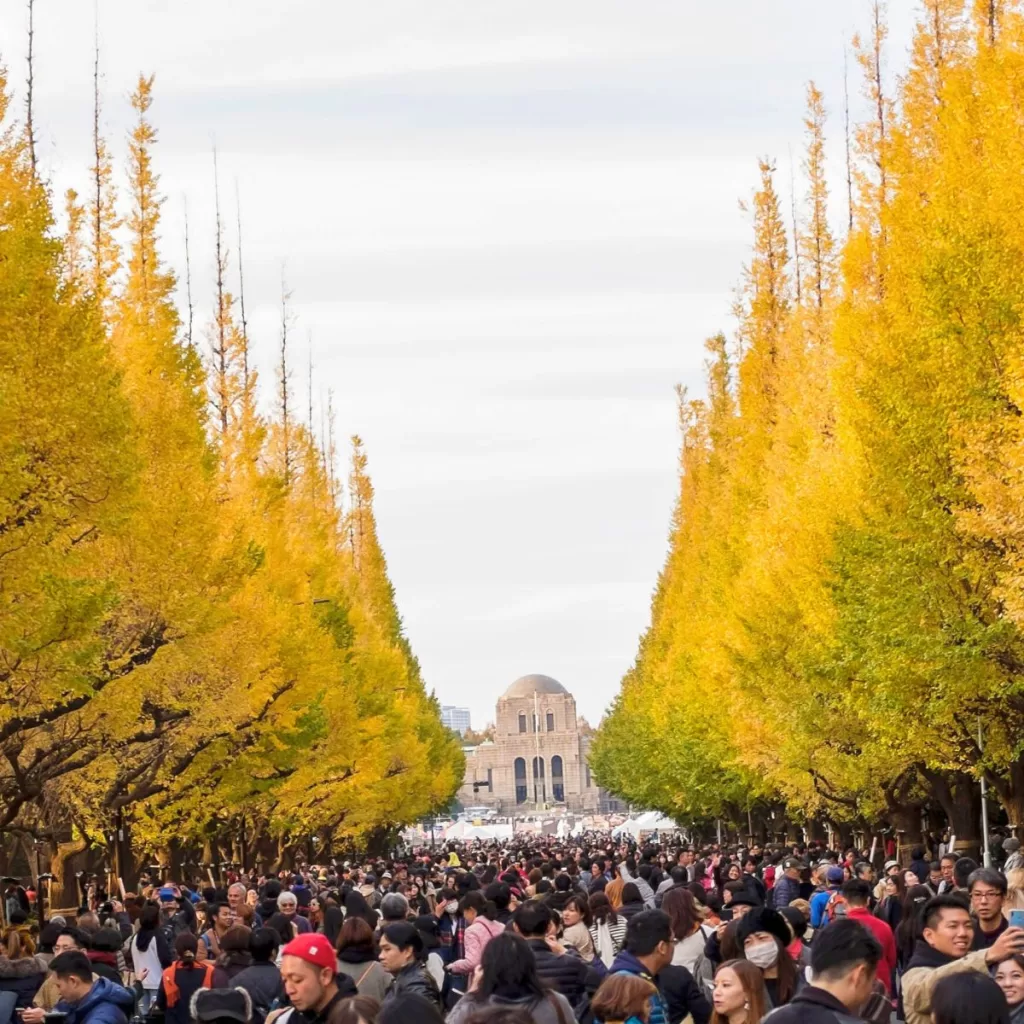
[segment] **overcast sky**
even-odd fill
[[[664,552],[677,481],[675,382],[702,392],[703,338],[730,325],[729,307],[751,234],[737,203],[755,185],[760,154],[778,158],[781,188],[788,192],[790,147],[799,159],[805,81],[816,79],[829,105],[836,221],[841,221],[843,39],[866,22],[868,0],[419,0],[160,0],[98,0],[105,129],[120,159],[130,115],[127,99],[138,71],[157,74],[153,112],[166,205],[163,252],[183,276],[183,197],[188,196],[194,293],[202,322],[209,320],[213,265],[212,146],[218,145],[223,205],[233,207],[236,180],[242,202],[247,308],[266,386],[271,384],[283,260],[297,315],[296,383],[305,391],[306,332],[312,332],[316,399],[333,387],[340,437],[360,432],[368,447],[381,533],[406,627],[427,679],[443,702],[470,706],[476,726],[493,717],[494,701],[513,679],[530,671],[555,675],[575,694],[581,713],[598,720],[634,656]],[[36,0],[36,111],[42,168],[56,190],[85,185],[90,142],[93,5],[85,0]],[[0,44],[22,100],[25,4],[6,0],[0,6]],[[912,0],[891,0],[890,70],[902,64],[914,12]]]

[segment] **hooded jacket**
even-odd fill
[[[45,961],[33,956],[12,960],[5,958],[0,959],[0,991],[15,993],[17,999],[16,1008],[27,1008],[31,1006],[34,997],[42,985],[47,972]]]
[[[989,972],[986,960],[987,949],[971,952],[960,958],[953,958],[935,949],[922,940],[918,940],[912,957],[902,978],[902,993],[906,1024],[931,1024],[931,1003],[932,993],[937,982],[948,975],[968,971]]]
[[[134,1006],[134,994],[122,985],[103,977],[96,977],[90,990],[82,1000],[75,1004],[58,1002],[56,1010],[67,1014],[64,1024],[127,1024],[128,1016]]]

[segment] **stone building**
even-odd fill
[[[586,758],[589,738],[580,734],[574,698],[561,683],[546,675],[527,675],[515,681],[497,701],[494,740],[466,749],[466,774],[457,798],[463,805],[489,807],[504,815],[560,807],[578,813],[592,813],[604,809],[608,801],[593,779]]]

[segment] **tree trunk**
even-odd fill
[[[955,854],[980,860],[980,817],[981,811],[980,788],[977,780],[965,773],[939,773],[926,770],[923,773],[932,787],[936,798],[942,806],[948,818],[951,830],[956,837]]]
[[[1022,834],[1021,830],[1024,825],[1024,759],[1019,758],[1010,765],[1006,775],[996,775],[990,772],[986,773],[989,784],[995,790],[1001,804],[1005,811],[1013,834],[1020,838]]]
[[[912,803],[899,806],[890,806],[888,813],[889,820],[896,830],[897,858],[904,867],[908,866],[911,860],[910,853],[913,846],[920,845],[922,841],[921,818],[921,804]]]
[[[69,910],[76,911],[80,903],[80,896],[75,876],[73,859],[87,849],[87,840],[80,836],[67,842],[57,842],[50,860],[50,873],[54,876],[50,886],[50,901],[49,916],[53,916],[58,910]]]

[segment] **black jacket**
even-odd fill
[[[600,983],[600,976],[581,959],[568,953],[562,955],[554,954],[543,939],[532,938],[527,941],[533,955],[541,981],[553,990],[563,995],[575,1009],[586,994],[595,992]]]
[[[404,967],[395,977],[385,997],[385,1003],[400,993],[411,993],[421,996],[440,1008],[440,994],[434,980],[426,971],[423,965],[416,961]]]
[[[765,1019],[775,1024],[857,1024],[861,1020],[850,1012],[847,1007],[825,990],[811,986],[806,986],[793,997],[789,1004],[774,1011]]]
[[[680,1024],[688,1015],[692,1016],[693,1024],[707,1024],[713,1009],[686,967],[671,965],[662,969],[657,976],[657,985],[665,1001],[669,1015],[669,1024]]]
[[[27,1008],[31,1006],[33,998],[41,986],[46,976],[46,964],[35,957],[25,957],[13,961],[6,958],[0,959],[0,992],[11,992],[16,994],[16,1008]]]
[[[280,995],[282,990],[281,973],[273,962],[256,962],[231,978],[231,987],[244,989],[249,993],[253,1010],[253,1024],[261,1024],[275,1001]]]

